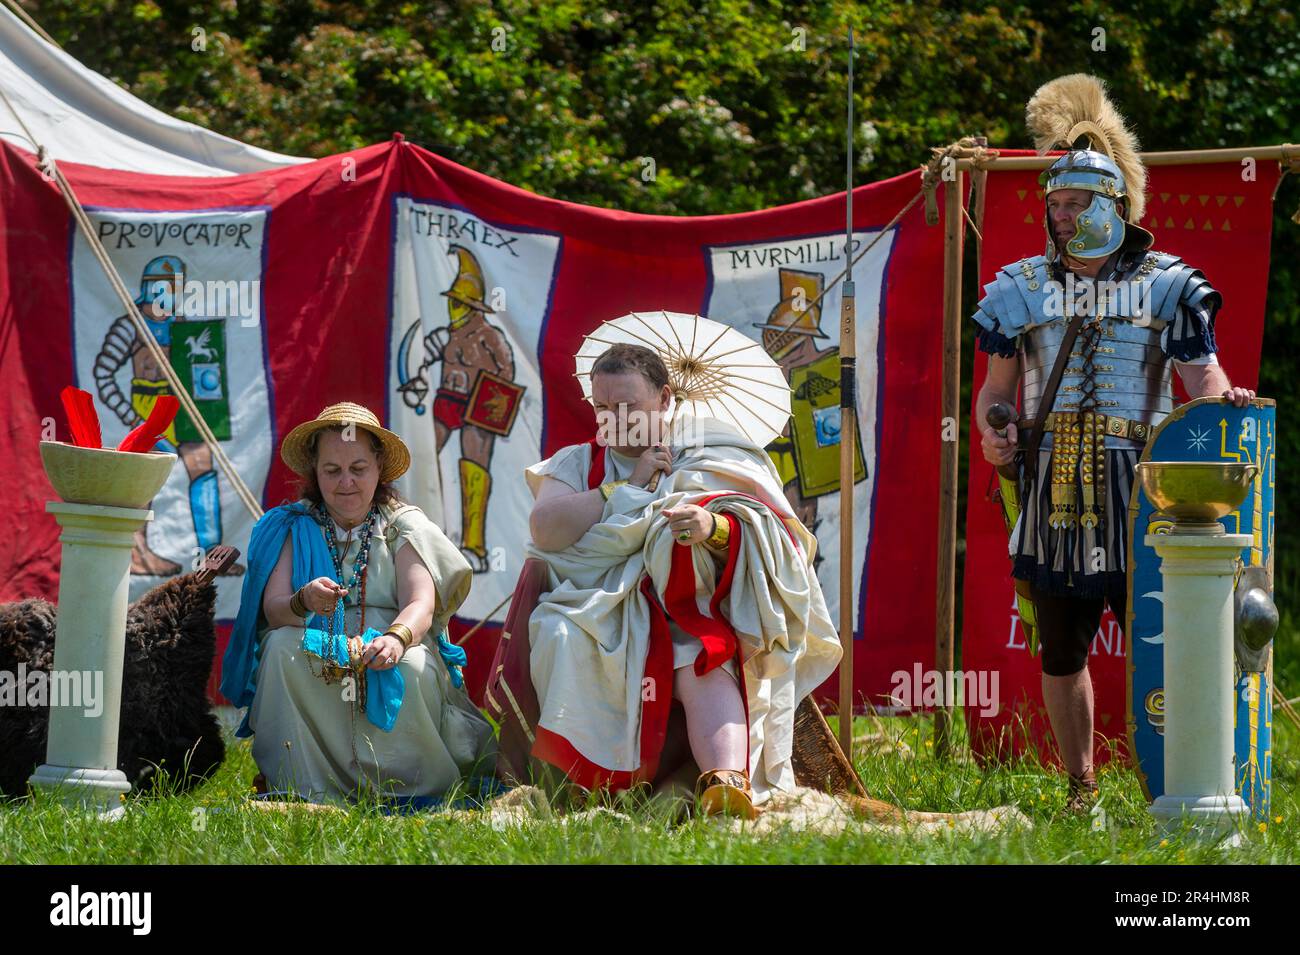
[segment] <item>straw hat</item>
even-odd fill
[[[398,478],[410,467],[410,450],[398,435],[382,427],[374,413],[362,406],[349,402],[343,402],[324,408],[314,420],[298,425],[283,440],[280,451],[283,462],[299,475],[307,477],[312,469],[310,445],[316,433],[332,426],[351,424],[376,436],[382,444],[383,469],[380,476],[380,483],[388,483]]]

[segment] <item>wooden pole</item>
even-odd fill
[[[855,319],[854,298],[846,292],[842,297],[840,353],[841,361],[841,405],[840,558],[840,635],[843,652],[839,674],[839,736],[841,747],[852,766],[852,731],[854,680],[854,611],[856,603],[853,582],[854,553],[853,544],[853,526],[856,515],[853,504],[854,481],[852,453],[856,442],[856,417],[853,407],[855,390],[849,377],[855,374]]]
[[[1239,162],[1243,159],[1252,158],[1258,161],[1280,161],[1286,163],[1300,163],[1300,146],[1293,144],[1282,144],[1273,146],[1139,153],[1142,163],[1149,166],[1170,166],[1217,162]],[[989,150],[981,159],[968,151],[957,152],[957,166],[959,170],[981,167],[993,170],[1026,170],[1046,168],[1057,156],[999,156],[996,150]]]
[[[952,177],[944,183],[944,296],[943,315],[941,456],[940,473],[940,509],[936,603],[935,663],[944,687],[944,701],[935,714],[935,750],[937,758],[946,758],[950,747],[951,708],[947,690],[954,661],[955,577],[958,508],[957,495],[959,459],[958,453],[960,376],[960,341],[963,225],[962,202],[964,173],[955,166]]]
[[[850,26],[848,38],[848,97],[846,139],[846,233],[845,244],[846,272],[841,294],[841,321],[839,343],[841,382],[840,479],[840,575],[839,590],[840,636],[843,653],[839,670],[839,742],[846,758],[853,765],[852,728],[853,714],[855,589],[853,585],[855,510],[853,504],[854,480],[853,453],[856,441],[856,346],[855,289],[852,277],[853,193],[853,34]]]

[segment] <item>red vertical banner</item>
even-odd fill
[[[1279,174],[1278,163],[1233,162],[1151,167],[1147,206],[1142,225],[1155,234],[1154,249],[1176,255],[1202,272],[1224,298],[1214,326],[1219,359],[1233,384],[1256,389],[1264,325],[1272,217],[1272,196]],[[966,671],[991,671],[999,675],[1000,703],[996,714],[968,705],[966,713],[976,754],[1004,758],[1033,748],[1047,761],[1053,758],[1050,726],[1042,703],[1040,661],[1029,653],[1016,608],[1005,529],[998,505],[988,499],[995,473],[982,455],[979,437],[983,423],[972,418],[968,486],[962,667]],[[1001,266],[1043,252],[1046,240],[1043,222],[1045,203],[1037,171],[993,171],[989,173],[979,274],[981,289]],[[1125,751],[1125,635],[1112,612],[1106,611],[1088,656],[1096,707],[1094,726],[1097,760],[1107,759],[1112,742]],[[976,349],[972,394],[978,394],[987,370],[987,356]],[[1175,402],[1188,398],[1175,373]]]

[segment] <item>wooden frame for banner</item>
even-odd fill
[[[965,171],[996,171],[1044,169],[1056,155],[1002,157],[997,149],[952,145],[945,153],[954,159],[955,176],[944,181],[944,275],[942,373],[942,416],[945,421],[960,422],[960,345],[961,339],[964,218],[963,180]],[[959,441],[940,441],[939,551],[937,556],[935,662],[944,688],[948,687],[954,666],[956,555],[958,532],[957,492],[959,473]],[[1300,172],[1300,146],[1288,143],[1272,146],[1140,153],[1141,161],[1148,166],[1171,166],[1213,162],[1239,162],[1244,159],[1280,162],[1288,172]],[[951,706],[945,694],[943,704],[935,711],[935,755],[946,755],[951,745]]]
[[[1250,159],[1281,162],[1290,167],[1300,166],[1300,145],[1288,144],[1255,148],[1231,148],[1140,153],[1140,158],[1145,166],[1171,166],[1215,162],[1229,162]],[[957,169],[1016,170],[1042,169],[1055,159],[1055,155],[1037,156],[1015,156],[1001,157],[997,149],[959,150],[954,153]]]
[[[952,441],[940,434],[940,480],[935,652],[935,667],[942,673],[943,703],[936,711],[934,728],[935,758],[945,758],[950,745],[951,704],[946,691],[954,662],[956,551],[958,525],[959,433],[961,313],[962,258],[964,231],[962,226],[964,173],[958,164],[954,176],[944,182],[944,260],[942,374],[942,426],[953,429]]]

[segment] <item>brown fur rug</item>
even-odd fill
[[[215,650],[214,620],[215,587],[198,581],[193,573],[174,578],[150,591],[128,609],[119,742],[119,766],[135,790],[148,790],[159,767],[171,775],[171,788],[182,793],[210,776],[222,762],[225,752],[219,724],[205,695]],[[57,607],[43,599],[31,599],[0,606],[0,670],[17,675],[19,663],[25,663],[27,672],[51,669],[53,657]],[[0,796],[16,797],[26,794],[27,779],[45,759],[49,707],[0,706]]]

